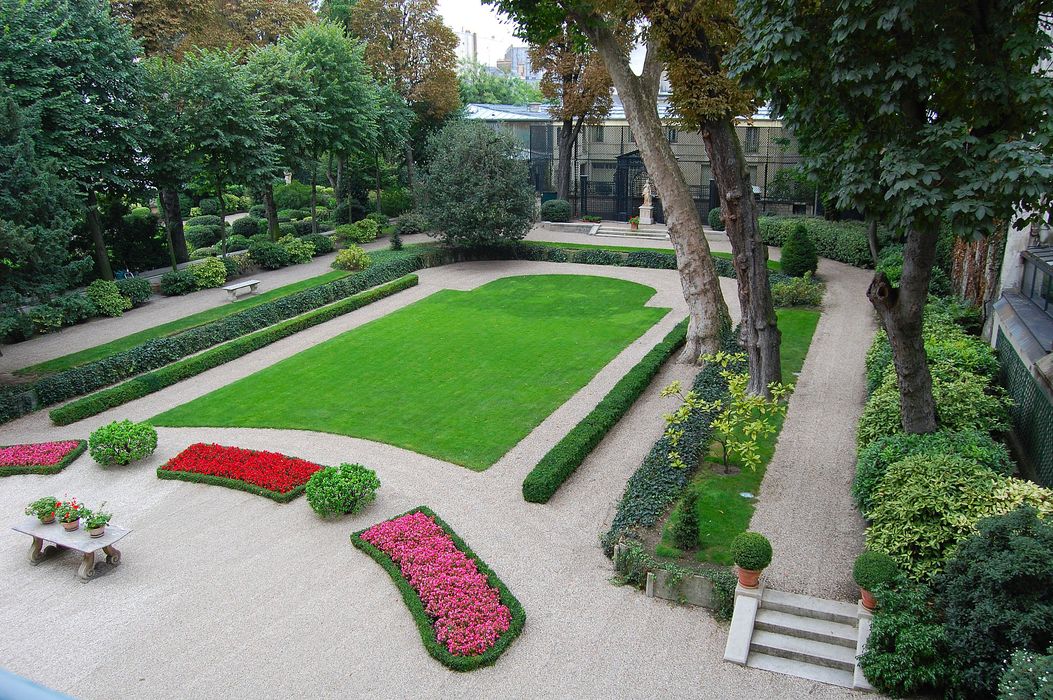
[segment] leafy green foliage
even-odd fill
[[[1007,660],[1015,649],[1041,653],[1053,643],[1053,524],[1039,519],[1035,508],[1023,507],[1009,513],[982,521],[976,533],[961,544],[938,581],[937,596],[946,618],[946,633],[958,671],[958,685],[969,697],[990,697],[995,694]]]
[[[794,307],[798,306],[817,307],[821,305],[825,290],[825,285],[812,277],[810,272],[801,277],[794,277],[784,281],[776,281],[771,284],[773,302],[776,307]]]
[[[459,95],[462,103],[526,105],[530,103],[541,103],[544,99],[539,89],[517,75],[511,73],[493,74],[488,67],[476,62],[464,61],[458,68]]]
[[[1009,665],[999,682],[998,700],[1051,700],[1053,696],[1053,646],[1044,655],[1022,650],[1014,652],[1011,657]]]
[[[720,231],[725,230],[725,225],[721,215],[721,211],[719,207],[710,208],[707,218],[709,226],[715,230]]]
[[[648,572],[667,571],[677,577],[696,576],[707,580],[713,584],[714,616],[720,620],[728,620],[732,618],[737,580],[734,574],[726,568],[705,567],[697,569],[690,569],[665,561],[659,560],[652,556],[638,540],[629,539],[622,542],[623,546],[614,557],[614,565],[619,575],[612,581],[617,583],[630,584],[643,591],[646,586]]]
[[[197,290],[197,284],[196,279],[192,271],[188,269],[180,269],[182,270],[168,272],[163,275],[160,282],[160,289],[162,294],[166,296],[181,296]]]
[[[423,215],[418,212],[415,211],[400,215],[396,224],[396,233],[401,236],[419,234],[427,231],[428,225],[426,220]]]
[[[304,264],[310,262],[315,252],[312,244],[300,238],[293,236],[284,236],[279,239],[278,243],[287,253],[292,264]]]
[[[772,548],[768,539],[760,533],[747,531],[736,536],[731,545],[732,552],[736,565],[745,570],[756,571],[762,570],[770,564],[773,554]]]
[[[194,248],[199,248],[211,246],[219,241],[223,233],[223,229],[217,226],[207,225],[189,225],[184,228],[184,234],[188,243]]]
[[[130,301],[133,307],[137,307],[149,300],[152,295],[152,291],[150,283],[145,279],[137,277],[132,277],[121,279],[116,281],[117,290]]]
[[[267,241],[253,241],[249,248],[249,255],[256,264],[265,269],[272,270],[279,269],[292,264],[292,257],[286,247],[278,243]]]
[[[227,272],[226,267],[220,259],[213,257],[206,259],[201,263],[186,268],[192,272],[195,284],[197,288],[202,289],[214,288],[222,286],[226,282]]]
[[[332,264],[335,269],[354,271],[365,269],[371,264],[371,258],[358,246],[352,245],[350,247],[340,250]]]
[[[814,274],[817,270],[818,260],[815,245],[808,233],[807,227],[798,222],[794,227],[782,247],[780,263],[782,272],[793,277],[802,277],[808,273]]]
[[[560,199],[554,199],[542,202],[540,213],[541,219],[545,221],[558,222],[568,222],[572,214],[572,209],[571,205],[568,201]]]
[[[283,183],[274,186],[274,202],[279,213],[285,210],[305,210],[310,206],[311,192],[311,186],[294,180],[289,183]]]
[[[100,314],[113,317],[123,316],[124,311],[131,308],[132,304],[130,300],[122,295],[114,282],[106,280],[96,280],[87,287],[86,295]]]
[[[248,238],[261,232],[262,225],[265,226],[265,221],[251,216],[247,216],[242,218],[235,220],[231,226],[231,230],[232,234],[241,236]],[[228,240],[228,247],[232,247]]]
[[[310,244],[313,248],[313,255],[316,256],[327,254],[332,252],[334,248],[331,236],[320,234],[311,234],[303,237],[303,242]]]
[[[134,423],[129,420],[111,422],[94,431],[89,437],[89,453],[96,462],[102,465],[126,465],[150,455],[157,448],[157,434],[155,429],[147,423]]]
[[[313,474],[306,485],[306,496],[309,504],[314,511],[323,517],[329,517],[358,512],[375,500],[376,492],[381,484],[376,472],[361,465],[344,463],[336,467],[324,467]]]
[[[868,268],[873,266],[864,224],[853,221],[835,222],[813,217],[784,216],[761,217],[758,221],[761,238],[766,245],[783,246],[799,224],[804,226],[809,238],[813,241],[818,256],[846,263],[857,267]]]
[[[699,529],[698,506],[698,492],[689,489],[679,505],[678,510],[678,516],[672,527],[672,537],[676,546],[683,550],[690,550],[697,546]]]
[[[866,590],[872,592],[880,586],[891,585],[900,574],[899,568],[891,557],[881,552],[867,551],[860,555],[855,561],[853,567],[853,578],[857,585]]]

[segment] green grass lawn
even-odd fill
[[[157,326],[96,346],[18,370],[17,375],[46,375],[66,370],[76,366],[101,359],[115,353],[123,351],[151,339],[172,335],[196,326],[225,317],[285,296],[330,282],[350,274],[344,271],[332,271],[309,279],[283,286],[261,294],[250,296]],[[149,307],[132,312],[149,314]]]
[[[588,249],[600,249],[618,252],[625,252],[648,251],[669,254],[675,252],[670,248],[660,248],[602,245],[579,244],[573,243],[541,241],[528,241],[532,244],[573,250]],[[767,265],[771,271],[781,271],[781,267],[779,261],[768,260]],[[731,253],[723,252],[711,251],[712,256],[731,260]]]
[[[241,380],[156,416],[151,422],[160,426],[268,427],[315,430],[381,441],[478,470],[487,469],[586,383],[631,342],[662,318],[670,309],[643,306],[654,294],[653,288],[622,280],[594,276],[543,275],[503,278],[469,292],[446,290],[300,353]]]
[[[713,460],[699,470],[688,487],[698,493],[699,543],[695,558],[699,561],[725,565],[733,564],[729,546],[733,538],[748,528],[755,506],[755,499],[741,496],[743,492],[757,495],[766,467],[773,455],[779,432],[760,443],[763,466],[754,471],[745,469],[734,475],[721,475],[720,445],[714,442],[708,459]],[[820,315],[817,310],[781,309],[777,311],[779,328],[782,332],[781,363],[784,383],[791,384],[796,382],[795,373],[800,371]],[[671,526],[680,516],[679,504],[666,523],[661,542],[655,552],[662,556],[680,557],[683,553],[673,545]],[[782,419],[778,419],[777,427],[781,431]]]

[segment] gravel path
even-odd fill
[[[694,369],[670,364],[549,505],[524,503],[518,485],[533,463],[685,314],[676,272],[520,262],[462,264],[422,271],[420,286],[284,340],[247,357],[103,415],[57,430],[41,412],[0,427],[0,443],[85,436],[97,425],[118,417],[144,418],[443,288],[469,288],[506,274],[602,274],[642,282],[658,290],[652,302],[675,310],[619,356],[492,468],[481,474],[388,445],[345,437],[297,431],[234,429],[161,429],[159,447],[151,458],[126,468],[100,469],[85,455],[59,475],[9,477],[0,491],[0,513],[17,514],[26,502],[44,493],[77,495],[90,504],[106,499],[120,523],[135,530],[125,541],[122,566],[84,586],[75,579],[73,557],[63,555],[31,568],[25,560],[26,537],[8,531],[0,537],[0,577],[5,583],[0,622],[9,643],[0,647],[1,666],[79,698],[262,698],[359,696],[394,697],[547,697],[848,698],[846,690],[722,663],[726,629],[701,609],[664,604],[608,582],[612,571],[596,539],[626,482],[663,428],[658,416],[670,408],[657,389],[673,379],[689,380]],[[424,502],[441,514],[501,576],[527,609],[527,629],[495,666],[468,674],[451,673],[426,655],[409,614],[386,574],[348,543],[348,533]],[[357,516],[325,521],[316,518],[303,499],[284,505],[225,488],[157,480],[153,470],[191,442],[201,440],[281,451],[323,463],[357,460],[376,469],[384,485],[375,504]],[[734,316],[734,282],[721,280]]]

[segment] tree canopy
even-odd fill
[[[487,67],[477,62],[463,61],[458,65],[458,78],[460,99],[465,105],[470,103],[523,105],[541,102],[543,98],[541,91],[535,86],[518,76],[508,73],[493,73]]]

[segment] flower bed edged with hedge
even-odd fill
[[[322,465],[278,453],[245,449],[214,444],[196,443],[191,445],[156,470],[158,478],[222,486],[263,496],[280,503],[287,503],[302,494],[309,479]]]
[[[421,596],[404,575],[399,565],[386,553],[362,537],[378,526],[359,531],[351,535],[352,544],[370,556],[388,572],[399,591],[416,624],[426,650],[433,658],[454,671],[469,671],[495,663],[521,632],[525,623],[525,613],[520,603],[498,577],[441,518],[425,506],[419,506],[378,525],[379,526],[419,512],[432,520],[449,538],[458,551],[466,557],[486,579],[487,583],[499,594],[500,604],[507,608],[510,618],[508,628],[500,634],[494,643],[481,653],[473,655],[460,655],[452,653],[444,643],[440,641],[433,619],[426,611]]]
[[[48,475],[58,473],[84,453],[88,443],[84,440],[70,440],[5,446],[0,448],[0,477],[23,474],[37,474]]]

